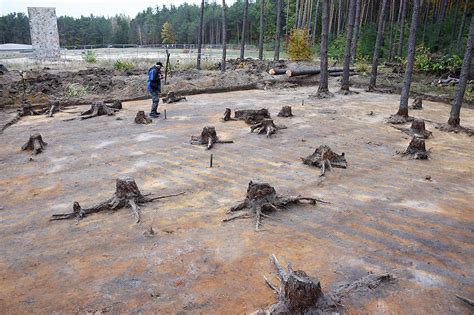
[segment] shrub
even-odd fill
[[[291,33],[289,38],[288,49],[288,58],[291,60],[311,60],[313,54],[312,49],[310,44],[309,35],[307,30],[298,29],[294,29]]]
[[[87,90],[83,85],[76,83],[75,83],[68,85],[66,88],[66,95],[69,97],[78,97],[83,96],[86,94]]]
[[[340,35],[342,36],[337,37],[330,41],[329,45],[328,46],[328,57],[331,59],[339,60],[343,59],[345,50],[345,36]]]
[[[115,69],[121,71],[126,71],[134,69],[134,65],[133,62],[118,59],[114,62],[113,67]]]
[[[87,63],[95,63],[97,60],[95,52],[92,50],[87,50],[84,55],[83,58]]]
[[[422,45],[421,45],[416,48],[415,57],[415,61],[414,66],[417,71],[422,72],[429,73],[440,74],[448,72],[450,73],[454,73],[458,72],[462,65],[462,60],[460,56],[454,55],[449,55],[447,54],[439,56],[439,55],[430,54],[428,49]]]

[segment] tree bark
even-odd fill
[[[416,35],[418,23],[419,8],[420,0],[414,0],[413,5],[412,18],[410,32],[408,45],[407,62],[403,83],[401,94],[399,110],[397,114],[404,117],[408,117],[408,101],[414,63],[416,40]]]
[[[474,39],[474,17],[471,18],[468,41],[466,47],[459,82],[454,100],[452,106],[448,123],[449,125],[454,127],[459,126],[460,122],[460,112],[470,69],[472,59]]]
[[[264,0],[260,0],[260,16],[259,35],[259,59],[262,60],[263,60],[263,56],[264,28],[264,6],[265,2]]]
[[[390,10],[390,24],[389,43],[389,53],[388,60],[390,61],[392,60],[393,46],[393,41],[394,25],[395,5],[395,1],[391,1]]]
[[[363,0],[356,0],[356,7],[355,22],[351,51],[351,57],[352,63],[354,63],[356,59],[357,50],[357,46],[359,33],[361,16],[361,1]]]
[[[226,7],[225,0],[222,0],[222,56],[221,67],[221,71],[224,72],[226,71],[226,50],[227,46],[226,21]]]
[[[456,3],[454,10],[454,16],[453,23],[451,29],[450,43],[449,52],[451,53],[454,46],[454,34],[455,34],[454,30],[456,26],[457,18],[458,13],[460,4],[460,0],[457,0]]]
[[[312,44],[315,45],[316,39],[317,29],[318,13],[320,0],[317,0],[315,12],[314,19],[313,27],[312,38]],[[357,0],[359,1],[361,0]]]
[[[197,65],[197,69],[200,70],[201,70],[201,53],[202,49],[203,31],[203,27],[204,7],[204,0],[201,1],[200,16],[199,30],[198,39],[198,46]]]
[[[402,56],[403,47],[404,33],[404,27],[406,14],[407,8],[408,5],[407,0],[402,0],[402,12],[401,19],[399,27],[400,28],[399,41],[397,52],[397,56],[400,57]]]
[[[373,56],[372,67],[371,75],[369,85],[369,91],[373,91],[376,86],[376,80],[377,76],[378,62],[383,36],[383,32],[385,12],[387,0],[383,0],[380,9],[380,13],[378,23],[377,33],[375,47]]]
[[[461,53],[462,41],[462,37],[464,30],[465,26],[465,22],[468,9],[468,6],[469,0],[465,0],[464,8],[462,17],[461,22],[460,28],[458,33],[457,44],[457,51],[459,55]]]
[[[341,91],[345,94],[350,93],[349,88],[350,65],[351,55],[351,45],[353,37],[353,33],[355,17],[356,0],[350,0],[349,4],[348,21],[346,31],[346,42],[344,58],[343,71],[343,75],[341,83]]]
[[[247,22],[248,6],[248,0],[244,0],[244,7],[243,18],[242,27],[241,40],[240,55],[240,59],[243,60],[244,58],[245,53],[246,27]]]
[[[281,14],[282,0],[277,0],[277,4],[276,8],[277,12],[276,24],[275,41],[274,58],[277,62],[280,58],[280,43],[281,23]]]
[[[329,92],[328,85],[328,42],[329,20],[328,14],[329,6],[329,0],[322,0],[322,27],[320,49],[320,68],[321,70],[319,86],[316,97],[323,98],[328,98],[334,96]]]

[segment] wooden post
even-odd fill
[[[169,62],[170,54],[168,50],[169,49],[166,49],[166,53],[167,59],[166,57],[165,73],[164,85],[168,84],[167,83],[167,78],[169,67]]]
[[[214,167],[213,166],[213,154],[211,154],[210,157],[210,168]]]
[[[167,117],[167,113],[165,108],[164,110],[164,118],[166,121]]]

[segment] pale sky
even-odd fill
[[[57,16],[65,15],[75,17],[80,17],[81,15],[88,16],[92,14],[99,16],[112,16],[123,13],[133,18],[137,13],[142,11],[149,7],[153,7],[165,5],[169,6],[170,4],[179,5],[186,2],[192,4],[199,4],[201,0],[0,0],[0,16],[15,12],[22,12],[27,14],[27,7],[55,7]],[[236,0],[227,0],[225,4],[231,4]],[[222,1],[217,0],[218,4]]]

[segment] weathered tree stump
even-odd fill
[[[226,108],[225,112],[222,119],[224,121],[228,121],[235,120],[237,119],[231,118],[231,110],[230,108]]]
[[[414,119],[410,128],[401,128],[394,126],[393,127],[411,136],[413,136],[426,139],[432,136],[432,132],[429,131],[425,129],[425,123],[423,119]]]
[[[214,126],[207,126],[203,128],[203,129],[200,136],[191,136],[191,141],[190,143],[194,145],[207,145],[207,150],[211,149],[213,147],[214,143],[233,143],[233,141],[231,140],[219,140]]]
[[[406,150],[402,153],[403,156],[407,156],[413,159],[428,159],[429,157],[430,152],[426,150],[425,143],[424,139],[414,136]]]
[[[267,109],[263,108],[262,109],[256,110],[236,110],[234,114],[235,119],[239,120],[243,120],[248,124],[254,124],[259,122],[263,120],[264,119],[269,119],[271,118],[269,113]]]
[[[53,117],[54,113],[62,111],[59,101],[53,101],[48,104],[46,108],[43,109],[41,113],[46,115],[48,117]]]
[[[170,92],[168,92],[166,97],[162,98],[162,101],[165,103],[171,103],[180,102],[178,101],[186,100],[186,97],[182,96],[175,95],[177,94],[171,90]]]
[[[181,195],[183,192],[176,194],[154,197],[148,197],[148,195],[143,195],[140,191],[133,177],[127,176],[119,176],[116,180],[116,190],[114,196],[111,198],[94,206],[86,208],[82,208],[78,202],[74,202],[73,207],[73,212],[64,214],[53,214],[49,221],[59,220],[76,219],[77,222],[88,215],[102,211],[109,210],[118,210],[125,207],[130,207],[134,216],[136,219],[136,223],[140,223],[140,205],[160,199]]]
[[[85,111],[80,114],[82,120],[91,118],[104,115],[112,116],[115,112],[119,110],[120,109],[113,108],[106,105],[103,101],[98,101],[100,102],[94,102],[89,110]]]
[[[417,110],[421,110],[422,108],[422,98],[421,96],[417,96],[414,100],[411,106],[409,106],[409,109]]]
[[[122,102],[119,100],[115,100],[110,104],[106,104],[108,107],[113,109],[120,110],[123,108]]]
[[[277,195],[276,190],[272,186],[267,183],[259,183],[251,181],[248,186],[247,193],[245,200],[233,207],[229,209],[228,213],[232,213],[236,211],[248,210],[246,212],[223,220],[223,222],[231,221],[236,219],[249,218],[255,217],[255,230],[258,231],[263,217],[270,217],[267,213],[280,210],[286,209],[286,206],[293,204],[307,203],[315,205],[317,201],[325,203],[324,201],[318,199],[306,197],[292,197]]]
[[[33,108],[30,102],[25,99],[22,99],[21,109],[20,107],[19,112],[20,113],[18,113],[20,117],[27,116],[31,116],[38,115],[41,113],[36,112]]]
[[[144,111],[138,111],[135,118],[135,123],[140,124],[148,124],[152,123],[152,119],[147,117]]]
[[[281,110],[280,111],[277,116],[280,117],[291,117],[293,116],[291,106],[283,106]]]
[[[264,119],[259,122],[254,124],[250,127],[251,131],[252,132],[256,131],[258,135],[259,134],[266,134],[267,137],[269,137],[273,134],[278,130],[288,128],[285,126],[279,126],[275,125],[272,119]]]
[[[343,168],[347,168],[347,163],[344,152],[340,155],[332,151],[328,145],[322,145],[316,149],[314,153],[309,156],[305,158],[301,158],[304,164],[319,167],[321,170],[321,175],[319,176],[324,176],[327,168],[331,171],[332,167]]]
[[[28,141],[23,145],[21,149],[24,150],[32,150],[34,154],[38,154],[42,152],[47,144],[47,143],[42,140],[42,136],[38,133],[31,135]]]

